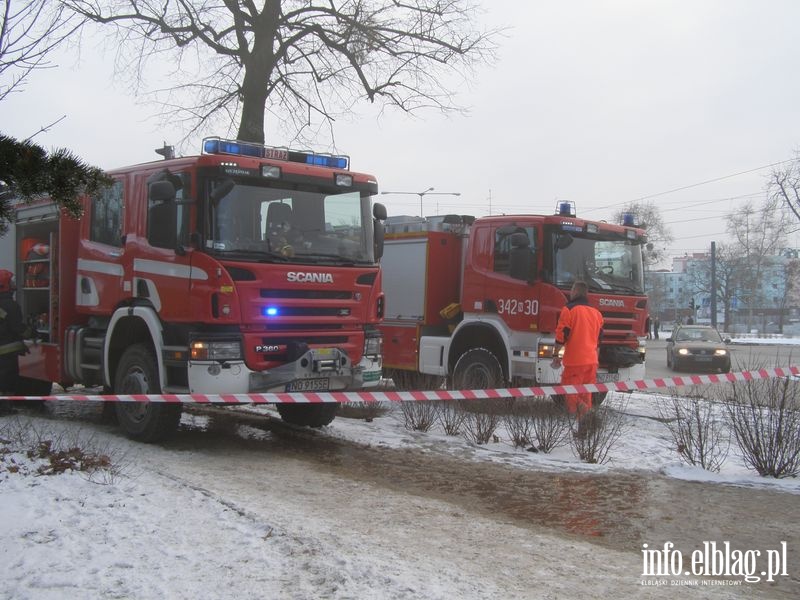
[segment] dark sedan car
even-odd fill
[[[726,342],[721,337],[717,330],[709,326],[688,325],[677,327],[667,341],[667,367],[674,370],[685,370],[694,369],[706,372],[729,372],[731,368],[730,352],[726,346]]]

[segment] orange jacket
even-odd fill
[[[593,365],[598,363],[598,348],[602,334],[603,318],[598,310],[588,305],[588,301],[583,297],[570,302],[562,308],[556,330],[556,343],[565,346],[562,362],[564,366]]]

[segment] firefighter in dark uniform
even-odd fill
[[[14,298],[15,286],[13,273],[7,270],[0,269],[0,396],[15,395],[19,373],[18,357],[26,353],[27,348],[22,339],[29,334],[29,330],[23,320],[21,308]],[[10,410],[10,401],[0,401],[0,412],[6,412]]]

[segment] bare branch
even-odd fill
[[[499,30],[480,31],[475,24],[479,11],[471,0],[421,0],[411,3],[394,0],[287,0],[196,2],[189,0],[63,0],[64,4],[84,18],[109,27],[118,45],[120,62],[136,66],[128,72],[142,85],[149,60],[170,51],[180,58],[187,47],[196,48],[195,67],[175,74],[176,85],[161,101],[166,108],[184,104],[213,110],[227,119],[234,115],[239,119],[239,139],[264,141],[266,112],[279,127],[292,124],[295,137],[318,121],[331,126],[340,115],[351,113],[360,99],[412,113],[430,108],[446,112],[460,111],[445,77],[450,74],[468,75],[475,67],[493,61]],[[212,113],[200,109],[191,130],[209,122]],[[186,96],[182,102],[175,101],[175,92],[200,94],[199,103]],[[234,65],[240,69],[235,88],[227,77]],[[183,119],[194,111],[179,109]],[[214,73],[226,73],[215,83]],[[191,85],[196,81],[204,82],[199,89]]]

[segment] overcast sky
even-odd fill
[[[650,196],[659,206],[675,237],[673,252],[698,251],[726,238],[722,215],[738,209],[747,200],[762,202],[767,165],[791,159],[800,145],[800,80],[796,74],[800,48],[795,29],[800,21],[800,3],[793,0],[618,0],[554,1],[484,0],[483,24],[510,26],[493,67],[480,69],[471,85],[462,86],[458,99],[470,112],[446,117],[434,111],[412,118],[393,110],[380,116],[366,103],[353,121],[336,125],[336,149],[351,156],[353,170],[375,174],[383,191],[419,192],[433,186],[439,192],[460,192],[461,196],[425,196],[425,214],[551,213],[558,199],[575,201],[579,216],[607,220],[624,203]],[[110,168],[157,159],[152,149],[179,140],[181,133],[150,118],[159,111],[157,106],[138,103],[131,91],[114,80],[114,49],[87,43],[79,56],[74,48],[57,57],[59,67],[35,73],[25,91],[0,104],[0,130],[23,139],[64,114],[67,118],[35,140],[46,146],[67,146],[92,164]],[[391,214],[420,214],[418,195],[381,195]],[[268,124],[268,143],[283,145],[287,140],[273,137]],[[183,154],[197,153],[198,147],[183,147]]]

